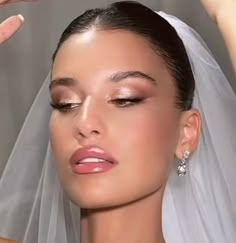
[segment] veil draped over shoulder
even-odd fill
[[[203,122],[203,129],[198,148],[191,158],[188,164],[188,174],[180,179],[175,171],[170,175],[163,200],[163,231],[166,243],[236,243],[236,107],[236,96],[216,61],[202,39],[194,30],[178,19],[163,12],[157,12],[174,27],[184,44],[188,54],[196,83],[196,87],[193,108],[199,109]],[[48,126],[51,111],[49,90],[50,74],[46,79],[35,100],[29,112],[0,181],[0,237],[11,239],[27,243],[79,243],[79,208],[71,203],[64,193],[62,189],[56,173],[49,141]]]

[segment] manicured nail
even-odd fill
[[[24,22],[24,18],[23,15],[19,14],[20,15],[17,15],[20,19],[22,22],[23,23]]]

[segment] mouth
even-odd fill
[[[76,163],[76,164],[80,164],[93,163],[103,163],[108,162],[113,164],[115,162],[110,161],[100,158],[93,157],[90,157],[82,159],[77,162]]]
[[[71,158],[72,168],[73,172],[76,174],[90,174],[107,172],[118,164],[118,162],[104,151],[100,148],[91,146],[89,147],[83,147],[75,151]]]

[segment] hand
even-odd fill
[[[0,25],[0,44],[7,40],[13,35],[14,35],[24,22],[24,19],[22,15],[17,15],[19,16],[13,16],[7,19],[3,22]],[[6,4],[18,2],[32,2],[36,0],[0,0],[0,6],[5,6]]]
[[[0,6],[3,6],[11,3],[22,2],[33,2],[37,0],[0,0]]]
[[[225,9],[230,9],[234,8],[236,11],[236,0],[201,0],[202,4],[210,17],[211,17],[214,22],[218,21],[217,20],[217,17],[220,12]]]

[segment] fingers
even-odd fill
[[[24,20],[23,16],[19,15],[17,16],[13,16],[7,19],[3,22],[0,25],[0,44],[9,39],[21,26],[24,21]],[[0,0],[0,7],[11,3],[22,2],[35,2],[38,0]]]
[[[9,39],[13,34],[17,32],[17,31],[21,26],[23,24],[24,20],[23,16],[19,15],[18,16],[14,16],[10,17],[0,24],[0,44]]]
[[[0,4],[4,4],[18,2],[33,2],[37,0],[0,0]]]
[[[0,25],[0,44],[9,39],[21,26],[24,21],[24,20],[23,16],[19,15],[20,16],[13,16],[7,19],[3,22]],[[0,0],[0,7],[11,3],[22,2],[35,2],[38,0]]]
[[[35,2],[38,0],[0,0],[0,6],[3,6],[11,3],[22,2]]]
[[[11,0],[0,0],[0,4],[2,5],[5,4]]]
[[[15,2],[19,2],[21,0],[0,0],[0,6],[6,5],[6,4]]]

